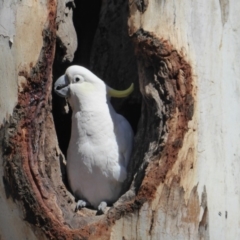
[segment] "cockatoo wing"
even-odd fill
[[[125,168],[126,166],[127,168],[128,164],[132,150],[133,140],[133,132],[131,127],[127,120],[121,115],[117,114],[116,116],[118,119],[118,121],[116,121],[114,130],[115,130],[117,140],[119,148],[119,152],[122,154],[124,159],[122,159],[121,163]]]
[[[119,165],[120,169],[116,170],[114,174],[114,179],[115,177],[118,181],[122,182],[126,179],[127,175],[127,168],[130,158],[132,150],[133,142],[133,132],[131,127],[127,120],[121,115],[115,113],[114,116],[112,113],[111,115],[113,118],[114,126],[114,130],[118,146],[119,158]]]

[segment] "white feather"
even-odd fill
[[[65,75],[69,82],[68,98],[73,111],[72,116],[72,124],[71,137],[67,153],[67,171],[70,187],[76,197],[90,203],[93,207],[97,208],[102,201],[109,203],[115,202],[119,197],[122,187],[122,183],[126,178],[127,172],[127,168],[132,149],[133,137],[133,132],[130,125],[124,117],[116,113],[111,104],[107,95],[107,87],[103,81],[86,69],[78,66],[73,66],[68,68]],[[83,77],[82,83],[74,83],[74,79],[75,75]]]

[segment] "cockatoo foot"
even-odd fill
[[[103,201],[99,204],[98,209],[97,215],[98,213],[98,215],[103,214],[107,206],[107,203]]]
[[[78,200],[75,210],[76,213],[79,209],[89,206],[89,203],[85,202],[87,201],[82,200]]]

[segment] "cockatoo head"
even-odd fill
[[[66,71],[65,75],[61,76],[55,83],[54,90],[58,95],[62,97],[67,98],[72,108],[79,105],[82,109],[85,106],[89,106],[98,104],[98,102],[107,101],[108,97],[125,97],[129,95],[133,90],[133,84],[126,90],[122,91],[118,91],[113,89],[109,87],[99,78],[86,68],[79,66],[74,65],[74,66],[69,67]]]

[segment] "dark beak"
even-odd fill
[[[57,80],[54,85],[54,89],[55,93],[59,95],[60,97],[64,97],[64,98],[68,97],[69,93],[69,83],[66,77],[64,76],[66,75],[64,75],[57,79]]]

